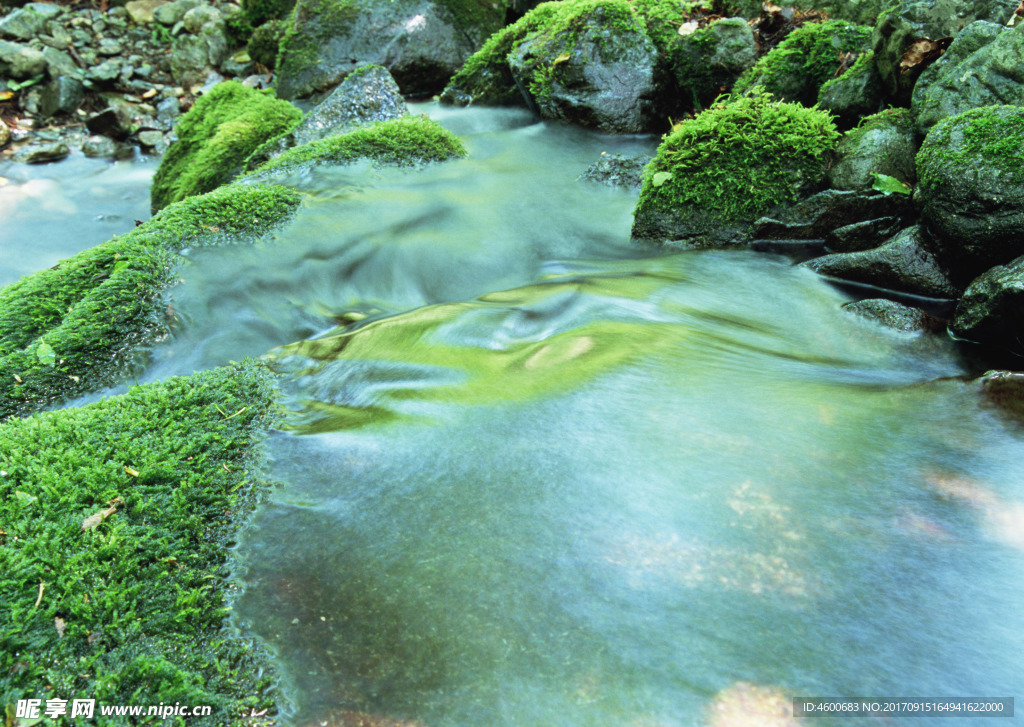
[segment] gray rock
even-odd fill
[[[862,300],[845,304],[843,308],[859,315],[877,321],[890,328],[905,332],[938,331],[944,327],[942,322],[919,308],[913,307],[887,299],[879,298]]]
[[[69,114],[74,112],[85,99],[85,89],[80,79],[76,76],[62,75],[51,81],[42,91],[39,104],[40,113],[46,118],[61,114]]]
[[[95,135],[87,138],[83,144],[82,150],[86,157],[100,158],[114,157],[117,147],[116,142],[109,138],[99,135]]]
[[[135,24],[148,24],[154,22],[154,12],[160,7],[166,4],[166,0],[131,0],[124,5],[128,15]]]
[[[954,37],[967,25],[977,20],[986,20],[1000,24],[1006,23],[1018,5],[1018,0],[900,0],[880,15],[871,38],[878,70],[889,93],[899,98],[908,100],[914,84],[923,68],[919,67],[907,73],[901,73],[900,63],[905,53],[916,40],[923,38],[934,40]]]
[[[48,35],[40,36],[40,39],[44,44],[57,50],[66,50],[72,42],[72,38],[69,32],[59,25],[51,21],[48,26]]]
[[[778,219],[765,217],[758,220],[753,227],[753,236],[757,239],[823,239],[837,229],[860,222],[886,217],[905,217],[911,213],[913,205],[909,197],[898,195],[887,195],[871,192],[846,191],[830,189],[814,195],[782,211]]]
[[[905,109],[895,109],[865,119],[861,126],[847,133],[837,147],[835,161],[829,171],[829,179],[833,188],[841,190],[869,190],[875,182],[874,174],[882,174],[893,177],[912,186],[916,183],[915,157],[917,150],[916,133],[909,114]]]
[[[173,0],[175,1],[160,6],[154,9],[153,14],[154,20],[162,25],[171,26],[181,21],[185,14],[190,10],[201,4],[202,0]]]
[[[991,105],[1024,105],[1024,22],[1013,29],[985,21],[977,21],[964,28],[943,56],[922,73],[913,91],[911,108],[916,120],[918,131],[923,134],[942,119],[975,108]]]
[[[123,140],[131,134],[132,120],[130,112],[123,106],[113,106],[91,116],[86,121],[86,127],[91,133],[109,137],[115,139]]]
[[[875,64],[873,51],[861,55],[853,65],[839,77],[824,84],[819,91],[818,106],[830,112],[838,117],[837,124],[842,128],[852,127],[863,117],[872,114],[882,107],[884,94],[882,80]]]
[[[920,225],[907,229],[896,235],[887,243],[877,248],[860,252],[830,254],[801,264],[823,275],[891,290],[934,298],[954,298],[961,290],[950,281],[934,253],[929,249],[927,234]]]
[[[186,30],[191,33],[198,34],[205,24],[209,22],[220,23],[223,21],[223,16],[214,6],[203,4],[189,10],[182,18],[182,22]]]
[[[343,3],[336,0],[299,0],[291,17],[292,29],[283,42],[277,64],[279,98],[294,99],[333,87],[357,67],[369,64],[381,65],[388,69],[405,94],[437,93],[489,34],[500,28],[503,10],[485,10],[486,19],[481,25],[467,17],[457,18],[446,6],[432,0],[395,0],[383,3],[372,0],[353,0]]]
[[[651,157],[647,155],[624,157],[619,154],[601,156],[599,160],[589,167],[578,177],[578,181],[594,182],[613,187],[620,187],[633,190],[639,190],[642,184],[644,167],[651,161]]]
[[[0,35],[21,40],[27,41],[37,37],[45,31],[47,23],[47,17],[30,7],[23,7],[12,12],[0,19]]]
[[[12,155],[12,159],[18,162],[30,164],[38,164],[58,161],[66,157],[70,152],[69,148],[62,142],[49,142],[43,143],[31,144],[20,149]]]
[[[52,20],[58,17],[62,14],[62,8],[58,5],[49,3],[33,2],[25,4],[24,9],[30,10],[42,16],[47,20]]]
[[[45,72],[47,65],[45,57],[43,53],[26,45],[0,40],[0,76],[5,76],[15,80],[23,80],[37,76]]]
[[[56,78],[63,75],[72,76],[76,76],[80,75],[80,69],[74,62],[68,53],[51,47],[45,47],[42,51],[43,56],[46,61],[48,73],[51,78]]]
[[[516,83],[530,98],[535,109],[543,118],[566,121],[612,133],[637,133],[650,130],[655,122],[655,67],[658,53],[636,16],[621,17],[613,6],[585,6],[571,22],[548,27],[530,35],[509,54],[508,63]]]
[[[11,136],[11,132],[9,128],[6,124],[1,118],[0,120],[0,148],[2,148],[8,144],[10,140]]]
[[[139,141],[143,146],[151,148],[158,147],[162,145],[166,146],[163,132],[158,130],[144,130],[146,131],[141,131],[136,135]]]
[[[184,35],[175,39],[170,56],[170,71],[174,81],[184,87],[188,87],[201,83],[205,78],[211,65],[209,49],[204,38],[200,36]]]
[[[922,216],[933,232],[942,258],[964,284],[994,265],[1004,264],[1024,254],[1024,155],[1024,108],[1013,106],[992,106],[973,110],[944,120],[931,129],[916,159],[920,183],[917,196],[923,201]]]
[[[120,55],[123,51],[122,44],[117,40],[109,38],[104,38],[99,43],[97,50],[98,54],[104,56],[113,56]]]
[[[951,329],[958,336],[972,341],[1000,346],[1024,355],[1024,257],[1020,257],[1005,265],[996,266],[981,275],[970,284],[958,304]]]
[[[826,234],[825,243],[830,252],[857,252],[876,248],[897,233],[903,226],[903,218],[898,216],[890,216],[854,223],[837,228]]]
[[[102,83],[112,81],[120,76],[121,70],[121,62],[115,59],[110,59],[86,69],[85,78],[91,81]]]
[[[164,123],[172,123],[180,114],[180,103],[176,97],[169,97],[161,100],[157,107],[157,121]]]

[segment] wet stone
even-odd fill
[[[890,216],[855,223],[837,228],[825,235],[825,244],[831,252],[856,252],[874,248],[882,244],[898,232],[903,226],[902,218],[897,216]]]
[[[16,10],[0,19],[0,35],[7,37],[28,41],[40,35],[45,31],[47,17],[31,8],[26,7]]]
[[[158,130],[146,130],[144,131],[140,131],[137,135],[138,140],[143,146],[151,148],[159,147],[162,145],[166,146],[163,132]]]
[[[98,48],[98,54],[105,56],[113,56],[121,54],[123,52],[123,48],[120,42],[109,38],[105,38],[100,41]]]
[[[600,183],[608,186],[639,190],[642,185],[644,168],[652,159],[648,156],[642,156],[624,157],[619,154],[604,156],[589,167],[578,177],[578,181],[586,181]]]
[[[51,117],[61,113],[70,114],[82,103],[85,97],[85,87],[77,77],[63,75],[48,84],[41,93],[39,103],[41,115]]]
[[[15,161],[30,164],[38,164],[58,161],[66,157],[70,152],[69,148],[64,143],[58,142],[48,142],[50,143],[32,144],[24,147],[12,156]]]
[[[120,75],[121,69],[121,65],[119,61],[111,59],[90,68],[86,71],[85,77],[92,81],[112,81]]]
[[[845,304],[843,308],[864,317],[878,321],[887,327],[906,332],[942,330],[945,326],[944,322],[930,315],[921,309],[886,299],[879,298],[858,301]]]

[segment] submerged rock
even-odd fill
[[[949,299],[957,295],[960,289],[952,283],[933,252],[929,248],[927,233],[919,226],[906,229],[881,246],[867,251],[831,254],[803,263],[807,267],[822,275],[925,297]]]
[[[170,146],[154,176],[151,191],[152,208],[155,212],[172,202],[212,190],[225,183],[242,171],[246,158],[265,142],[292,129],[302,118],[301,112],[290,104],[245,87],[233,80],[218,85],[208,94],[199,98],[190,111],[182,117],[176,127],[178,139]]]
[[[826,155],[833,148],[839,135],[825,112],[775,100],[768,94],[757,92],[711,109],[684,123],[664,139],[653,162],[647,167],[632,230],[633,239],[687,246],[712,246],[744,242],[755,219],[781,205],[790,204],[822,183],[826,173]]]
[[[1004,104],[1017,106],[1024,105],[1024,22],[1011,30],[1000,24],[978,20],[964,28],[952,43],[945,54],[923,72],[914,88],[911,107],[920,133],[925,134],[942,119],[979,107]]]
[[[1013,106],[992,106],[973,110],[941,121],[928,134],[917,156],[917,163],[923,219],[934,233],[940,255],[961,282],[966,283],[991,266],[1006,263],[1024,254],[1024,139],[1024,108]]]
[[[1008,349],[1020,355],[1024,355],[1024,279],[1024,257],[1020,257],[1005,265],[995,266],[974,280],[964,293],[957,307],[951,330],[958,336],[974,342],[990,344]]]
[[[424,94],[438,91],[490,34],[501,26],[503,11],[483,0],[456,3],[451,0],[397,0],[383,4],[372,0],[299,0],[290,16],[278,59],[278,96],[289,99],[308,96],[315,92],[331,88],[360,65],[380,64],[390,71],[405,94]]]
[[[640,19],[631,5],[621,0],[577,0],[566,5],[540,30],[524,39],[507,57],[512,76],[542,118],[568,121],[612,133],[637,133],[650,129],[654,110],[654,69],[657,55]]]
[[[848,132],[840,142],[836,150],[836,159],[828,174],[832,187],[841,190],[867,190],[872,188],[876,174],[891,176],[910,186],[916,183],[915,157],[917,152],[916,133],[909,113],[904,109],[894,109],[866,118],[859,127]]]
[[[645,155],[629,157],[624,157],[620,154],[603,156],[580,175],[579,181],[595,182],[609,186],[630,189],[638,189],[642,186],[644,168],[651,161],[651,157]]]

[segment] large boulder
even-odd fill
[[[861,252],[837,253],[806,261],[803,265],[823,275],[848,281],[866,284],[895,291],[932,298],[950,299],[956,296],[960,289],[952,283],[931,249],[926,231],[918,225],[902,231],[882,246]]]
[[[922,217],[934,233],[940,254],[962,283],[966,283],[991,266],[1006,263],[1024,253],[1024,108],[1015,106],[991,106],[972,110],[941,121],[929,132],[917,156],[919,187],[918,194],[923,203]]]
[[[797,102],[810,106],[816,102],[822,86],[835,76],[841,65],[841,54],[867,52],[871,35],[871,28],[843,21],[829,21],[824,23],[807,23],[790,34],[737,80],[734,92],[744,92],[759,85],[783,100]]]
[[[909,114],[905,109],[892,109],[864,119],[860,126],[844,135],[836,150],[836,159],[829,171],[829,179],[833,188],[843,190],[866,190],[873,187],[876,173],[893,177],[911,186],[916,182],[915,158],[917,147],[915,130]]]
[[[370,0],[298,0],[289,18],[278,61],[278,96],[288,99],[304,97],[333,87],[360,65],[377,64],[388,68],[405,94],[427,94],[437,92],[489,35],[500,28],[504,10],[485,0],[393,0],[389,2]]]
[[[986,343],[1008,348],[1020,355],[1024,354],[1024,257],[1020,257],[1005,265],[995,266],[974,280],[968,287],[958,305],[951,329],[957,336],[980,343]]]
[[[977,20],[986,20],[1000,24],[1006,23],[1018,5],[1018,0],[899,0],[879,16],[872,37],[872,44],[878,69],[889,94],[908,101],[913,86],[924,67],[924,63],[901,67],[905,55],[915,42],[924,39],[935,41],[954,37],[967,25]]]
[[[925,134],[930,128],[943,119],[974,108],[993,105],[1024,105],[1024,23],[1013,29],[986,21],[976,21],[962,30],[943,56],[922,73],[913,91],[911,107],[920,133]]]
[[[756,90],[749,95],[716,106],[681,124],[661,143],[656,157],[646,169],[642,191],[636,208],[632,234],[635,239],[686,247],[730,244],[744,240],[754,220],[781,205],[791,204],[820,185],[826,174],[827,157],[839,136],[826,112],[776,100],[771,95]]]
[[[176,127],[178,140],[171,144],[154,176],[151,191],[152,206],[154,213],[170,203],[215,189],[241,172],[246,158],[265,142],[293,128],[302,118],[302,113],[288,102],[277,100],[234,81],[228,81],[220,84],[196,102],[190,111],[181,118]]]
[[[544,118],[571,122],[613,133],[637,133],[652,129],[654,118],[654,71],[657,55],[654,45],[647,35],[642,21],[629,3],[622,0],[573,0],[559,9],[540,30],[527,36],[508,56],[510,70],[518,86],[525,91],[537,112]]]

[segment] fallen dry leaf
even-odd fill
[[[58,634],[58,638],[63,638],[65,634],[66,623],[63,619],[59,617],[55,617],[54,623]]]
[[[95,513],[84,519],[81,526],[82,532],[93,530],[101,524],[103,520],[116,513],[118,506],[125,504],[122,498],[117,497],[108,503],[111,506],[106,509]],[[129,469],[126,467],[126,471]]]
[[[124,465],[124,472],[130,476],[135,477],[139,477],[139,471],[131,467]]]
[[[922,66],[929,64],[941,56],[952,41],[952,37],[935,40],[924,38],[916,39],[905,52],[900,62],[900,74],[906,74],[914,70],[921,70]]]

